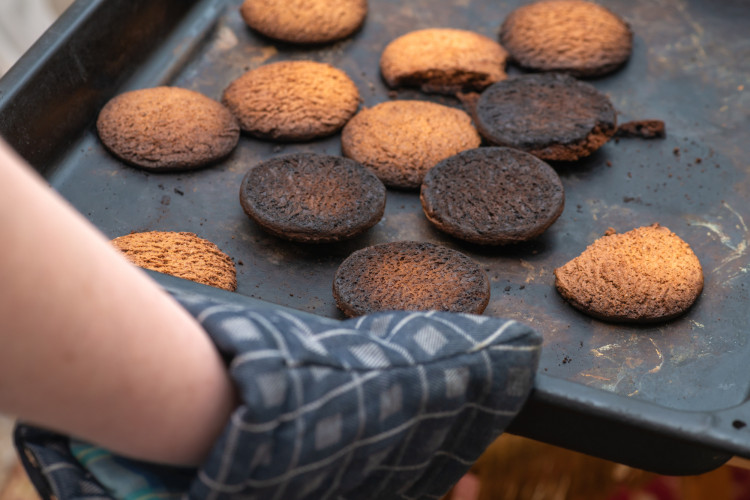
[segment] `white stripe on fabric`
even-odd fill
[[[361,336],[362,332],[358,330],[349,328],[336,328],[335,329],[327,330],[313,335],[318,340],[327,339],[325,338],[341,335],[350,335]]]
[[[446,456],[451,459],[462,464],[470,467],[474,465],[475,461],[464,459],[450,453],[441,450],[433,453],[430,459],[419,464],[399,466],[379,466],[374,468],[373,470],[387,470],[397,472],[416,470],[428,467],[435,456]]]
[[[250,351],[238,356],[233,359],[229,366],[229,370],[233,371],[246,362],[260,359],[283,358],[282,353],[276,349],[262,349],[264,350]]]
[[[217,477],[218,482],[223,483],[228,476],[232,465],[232,459],[239,440],[240,430],[231,427],[222,456]],[[207,500],[215,500],[219,492],[213,489],[208,496]],[[236,491],[240,491],[242,488],[240,484],[239,487]]]
[[[339,469],[330,487],[320,500],[327,500],[339,488],[342,479],[347,471],[355,452],[356,448],[347,455]],[[355,442],[361,439],[365,429],[366,421],[366,409],[364,403],[364,398],[362,390],[362,383],[357,383],[358,428],[355,438]],[[354,373],[355,382],[358,382],[360,377],[357,373]]]
[[[423,313],[412,313],[403,318],[393,329],[389,335],[385,338],[388,340],[392,339],[398,331],[402,328],[415,317],[422,317],[426,315]]]
[[[274,312],[276,312],[280,317],[284,318],[298,326],[302,330],[306,333],[310,335],[314,335],[314,331],[306,323],[296,316],[286,311],[278,310]],[[323,317],[316,317],[315,320],[319,323],[324,323],[333,327],[338,325],[339,321]]]
[[[428,420],[453,417],[469,408],[478,409],[493,414],[513,416],[517,412],[509,411],[502,411],[484,408],[474,404],[468,403],[458,408],[453,410],[417,416],[412,419],[382,433],[354,443],[319,461],[288,471],[281,475],[270,479],[260,480],[246,479],[243,484],[250,487],[269,487],[289,480],[297,476],[320,468],[328,465],[354,449],[378,442],[398,434],[423,421]],[[206,484],[223,492],[229,493],[239,491],[238,485],[225,485],[220,482],[207,478]]]
[[[396,352],[397,352],[406,358],[410,363],[403,366],[413,366],[414,361],[408,351],[402,347],[391,343],[387,339],[382,339],[376,336],[367,336],[366,338],[369,340]],[[314,336],[318,340],[332,336],[345,335],[351,335],[361,340],[364,334],[355,330],[347,329],[337,329],[335,330],[330,330]],[[400,367],[401,365],[392,364],[393,367]]]
[[[477,344],[477,340],[473,337],[465,330],[456,324],[439,317],[436,317],[432,319],[441,323],[447,326],[470,342],[473,346]]]
[[[526,345],[522,346],[506,345],[498,345],[496,346],[492,346],[488,348],[488,350],[495,351],[515,351],[522,352],[526,351],[527,352],[539,350],[539,346],[530,346]]]
[[[425,366],[419,365],[417,369],[420,381],[420,387],[422,391],[422,396],[420,402],[420,407],[418,414],[423,414],[430,396],[428,383],[424,367]],[[395,463],[399,464],[409,448],[409,444],[413,437],[418,427],[414,426],[410,430],[407,436],[403,439],[401,451],[395,461]],[[378,498],[378,494],[386,487],[387,487],[391,479],[392,473],[391,473],[380,482],[380,487],[371,493],[374,498]]]
[[[306,430],[306,423],[304,419],[295,419],[294,424],[296,427],[296,434],[290,467],[293,469],[299,462],[302,451],[303,436]],[[299,370],[290,370],[296,401],[296,406],[299,407],[303,406],[304,398],[302,380],[301,381]],[[281,500],[287,488],[287,484],[283,484],[279,488],[273,498],[273,500]],[[288,349],[284,342],[283,346],[285,353],[290,356]],[[295,361],[294,366],[298,365]]]
[[[245,309],[238,307],[234,307],[227,305],[222,304],[218,305],[210,306],[200,312],[196,317],[197,323],[203,324],[206,319],[210,316],[214,314],[220,313],[235,312],[241,312]]]
[[[292,412],[286,413],[279,416],[275,419],[266,423],[258,424],[248,423],[237,419],[234,414],[232,418],[233,425],[237,426],[243,431],[257,433],[266,432],[276,427],[282,423],[293,420],[307,413],[318,409],[331,400],[353,389],[358,389],[359,385],[383,374],[377,371],[368,373],[351,382],[338,386],[314,401],[301,406]]]
[[[476,352],[486,348],[495,342],[505,331],[509,327],[516,324],[516,321],[511,320],[502,325],[499,329],[494,332],[471,349],[469,352]]]
[[[48,466],[42,467],[41,471],[46,474],[60,470],[65,469],[78,469],[78,467],[74,464],[66,462],[57,462]]]

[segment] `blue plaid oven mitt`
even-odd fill
[[[492,317],[436,312],[387,312],[341,321],[271,306],[249,306],[245,303],[215,300],[199,294],[170,290],[185,308],[201,323],[225,358],[242,400],[204,464],[196,470],[161,466],[118,457],[108,451],[37,428],[21,425],[16,428],[16,444],[26,469],[41,495],[49,499],[121,498],[132,499],[182,497],[216,500],[234,498],[246,500],[438,499],[450,489],[517,414],[530,392],[541,349],[541,337],[525,325]]]

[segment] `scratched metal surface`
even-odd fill
[[[541,368],[545,374],[679,410],[710,410],[726,408],[745,402],[749,389],[747,325],[750,321],[748,264],[750,151],[746,134],[750,127],[750,4],[742,0],[715,2],[692,0],[601,0],[630,23],[636,36],[631,62],[614,74],[591,83],[611,96],[622,121],[655,117],[666,121],[668,136],[665,140],[647,141],[628,139],[610,142],[590,158],[572,165],[555,165],[566,188],[566,207],[560,219],[543,236],[529,244],[507,248],[481,248],[450,239],[433,229],[423,216],[417,194],[389,191],[385,219],[365,235],[341,244],[310,246],[288,243],[264,234],[245,217],[238,202],[239,182],[250,164],[283,152],[310,151],[340,154],[339,137],[303,144],[271,144],[243,137],[236,152],[222,164],[199,172],[176,175],[152,175],[125,166],[108,155],[97,141],[93,125],[84,131],[70,154],[60,161],[50,179],[54,186],[110,237],[143,230],[192,231],[215,242],[238,263],[238,293],[322,315],[340,318],[331,293],[331,282],[338,264],[357,248],[386,241],[413,239],[440,243],[463,252],[480,262],[492,279],[492,298],[485,314],[514,318],[535,326],[546,338]],[[173,74],[151,69],[135,76],[123,90],[166,83],[193,88],[217,99],[226,85],[246,70],[268,62],[289,59],[311,59],[328,62],[347,71],[359,87],[365,107],[391,98],[378,73],[378,54],[389,40],[412,29],[445,26],[474,30],[493,37],[505,16],[521,1],[372,0],[365,27],[352,38],[333,45],[306,49],[287,46],[257,36],[244,27],[236,8],[238,1],[219,1],[211,29]],[[650,327],[612,325],[588,318],[566,305],[553,288],[553,269],[577,255],[609,227],[622,231],[657,222],[670,228],[690,244],[704,265],[705,290],[693,309],[675,321]],[[457,106],[457,101],[400,90],[398,98],[425,98]]]

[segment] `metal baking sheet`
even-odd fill
[[[735,455],[750,457],[750,346],[746,332],[750,317],[750,212],[747,201],[750,184],[750,147],[746,138],[750,123],[750,4],[743,0],[715,2],[692,0],[600,0],[629,22],[635,34],[633,57],[621,71],[590,82],[611,97],[621,120],[654,118],[666,121],[667,137],[661,140],[614,139],[590,157],[574,164],[556,164],[567,194],[564,214],[543,236],[525,245],[486,248],[466,244],[435,231],[423,216],[417,193],[389,190],[384,220],[364,235],[344,243],[313,246],[286,242],[263,233],[245,216],[238,201],[240,179],[252,164],[278,154],[305,151],[341,154],[339,137],[299,144],[279,144],[242,137],[235,153],[213,168],[189,173],[151,174],[129,167],[108,154],[97,140],[94,124],[97,112],[108,98],[127,90],[166,84],[194,89],[218,100],[227,83],[252,67],[280,60],[305,59],[327,62],[346,71],[357,84],[365,107],[391,99],[425,99],[459,107],[459,101],[408,90],[389,92],[378,72],[379,53],[390,40],[411,30],[430,27],[450,27],[473,30],[495,38],[501,21],[521,0],[371,0],[365,26],[351,38],[333,44],[306,48],[279,43],[255,34],[244,25],[238,13],[239,0],[163,1],[79,0],[0,82],[0,132],[80,211],[109,237],[145,230],[191,231],[214,242],[237,262],[239,287],[235,295],[197,286],[201,292],[239,301],[262,300],[319,315],[340,318],[330,288],[336,268],[352,251],[377,243],[404,239],[436,242],[465,253],[483,265],[492,281],[492,297],[485,314],[513,318],[531,325],[544,335],[544,350],[534,393],[511,430],[516,433],[643,468],[670,474],[691,474],[713,469]],[[668,323],[648,327],[613,325],[588,318],[568,306],[555,291],[553,272],[611,227],[621,232],[655,222],[668,227],[691,245],[705,269],[705,291],[686,315]],[[163,286],[192,287],[196,285],[153,274]]]

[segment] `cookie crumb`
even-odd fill
[[[616,137],[649,139],[666,138],[666,133],[664,121],[658,120],[639,120],[637,121],[631,121],[619,125],[615,134]]]

